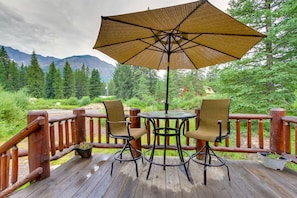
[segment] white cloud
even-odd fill
[[[89,54],[96,56],[105,61],[114,64],[114,60],[96,50],[92,49],[97,37],[99,31],[101,16],[116,15],[126,13],[146,10],[149,6],[152,9],[194,1],[192,0],[119,0],[114,1],[110,0],[54,0],[0,0],[0,45],[10,46],[30,54],[34,49],[37,54],[41,54],[45,56],[54,56],[58,58],[63,58],[68,56]],[[223,10],[226,9],[228,0],[210,0],[211,3]]]

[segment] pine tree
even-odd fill
[[[27,75],[28,67],[26,67],[22,64],[19,70],[19,76],[20,74],[19,79],[20,86],[18,87],[22,88],[27,86],[27,81],[28,83],[27,78],[28,80]]]
[[[65,99],[66,98],[74,97],[75,95],[75,81],[73,72],[67,60],[66,62],[63,71],[63,87]]]
[[[10,91],[18,91],[20,87],[19,79],[19,72],[17,64],[13,61],[12,60],[9,64],[8,73],[7,79],[5,85],[5,90]]]
[[[54,62],[52,62],[49,67],[49,70],[47,74],[46,73],[46,77],[45,88],[46,98],[52,99],[55,98],[54,85],[53,87],[54,82],[54,78],[55,76],[56,70]]]
[[[116,97],[126,99],[131,99],[133,96],[133,89],[134,83],[131,79],[133,75],[132,71],[131,66],[127,65],[117,65],[113,77],[113,81],[116,88],[115,91]]]
[[[267,112],[267,109],[275,107],[282,107],[286,109],[291,109],[293,101],[296,84],[297,67],[296,60],[296,28],[297,24],[296,15],[296,1],[274,0],[231,0],[229,12],[236,18],[248,25],[258,30],[267,35],[265,39],[257,45],[243,58],[239,61],[230,63],[229,66],[220,72],[220,82],[219,92],[226,93],[231,96],[234,110],[240,112],[248,112],[258,113]]]
[[[9,67],[10,59],[4,47],[5,46],[1,46],[0,55],[0,62],[2,62],[4,68],[4,72],[5,80],[9,79],[8,78]]]
[[[31,58],[31,62],[28,68],[28,84],[27,89],[28,87],[28,93],[33,97],[40,98],[44,97],[45,93],[44,76],[44,74],[42,70],[39,65],[35,52],[33,51]]]
[[[53,86],[55,99],[62,99],[64,98],[63,89],[63,83],[62,78],[60,72],[60,70],[56,69],[54,76],[54,79]]]
[[[91,100],[92,99],[99,96],[99,95],[103,95],[104,93],[104,85],[101,80],[99,72],[97,69],[93,69],[91,75],[90,80],[89,91]]]
[[[81,69],[76,70],[75,73],[75,81],[76,97],[78,98],[82,98],[84,96],[89,96],[89,84],[88,73],[88,69],[84,66],[86,65],[82,65]]]
[[[4,85],[4,84],[6,81],[5,68],[3,63],[0,59],[0,85],[3,85],[1,86],[3,89]]]

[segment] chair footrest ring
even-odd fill
[[[198,156],[203,154],[205,153],[201,153],[199,154],[193,155],[189,158],[193,161],[198,164],[204,165],[206,166],[215,167],[226,166],[226,160],[225,160],[222,158],[216,155],[211,154],[212,157],[213,155],[215,159],[218,159],[215,162],[217,162],[217,163],[212,164],[208,163],[204,163],[204,159],[201,159],[201,161],[198,161],[198,159],[194,159]],[[213,160],[210,161],[213,162],[215,161]]]
[[[137,156],[134,156],[134,158],[132,158],[129,150],[129,148],[125,148],[124,150],[120,150],[114,153],[114,159],[118,161],[124,162],[128,162],[135,161],[142,158],[143,156],[142,157],[142,152],[139,150],[134,149],[133,152],[137,152],[136,153],[141,155]],[[128,154],[127,155],[123,153],[126,151],[130,153]],[[127,157],[126,156],[130,158],[124,158],[122,157]]]
[[[160,162],[156,162],[152,160],[149,159],[151,158],[147,156],[148,151],[149,152],[152,152],[152,148],[151,148],[149,149],[144,152],[143,151],[143,156],[146,161],[152,164],[160,166],[166,167],[181,166],[187,164],[189,162],[190,158],[189,155],[190,157],[189,153],[183,150],[181,151],[186,155],[182,155],[187,158],[189,158],[183,161],[184,162],[180,161],[179,163],[165,163],[165,165],[163,161],[162,163]],[[164,148],[164,146],[159,146],[155,148],[161,149],[159,148]],[[177,150],[177,148],[173,149],[173,147],[170,147],[170,150]],[[162,155],[159,157],[163,157]],[[168,158],[167,156],[166,158]]]

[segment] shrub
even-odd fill
[[[146,103],[144,101],[134,97],[134,98],[131,99],[125,102],[129,107],[138,108],[142,109],[142,108],[146,107]]]
[[[67,100],[66,101],[66,105],[78,105],[79,103],[77,98],[75,97],[71,97]]]
[[[83,106],[87,105],[91,103],[91,100],[89,96],[83,96],[81,100],[80,101],[80,105]]]
[[[26,108],[25,102],[19,98],[21,97],[16,93],[11,93],[3,91],[0,91],[0,99],[1,97],[0,104],[0,138],[6,138],[18,132],[25,126],[26,122],[26,113],[24,109],[22,108]]]
[[[14,95],[14,100],[17,106],[21,108],[23,110],[27,110],[27,108],[29,104],[29,98],[26,94],[25,91],[21,90],[17,92]]]

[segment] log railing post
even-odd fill
[[[75,124],[75,134],[74,132],[75,138],[73,138],[75,142],[73,143],[78,144],[81,142],[85,142],[86,140],[86,131],[85,118],[84,113],[85,115],[85,109],[81,108],[78,108],[73,110],[73,114],[76,115]]]
[[[37,179],[37,180],[41,180],[45,178],[50,176],[50,163],[49,146],[48,117],[48,113],[45,111],[32,111],[28,113],[27,121],[29,123],[36,119],[37,117],[41,116],[45,118],[44,122],[41,126],[39,130],[33,133],[28,136],[28,155],[29,167],[30,173],[39,167],[41,167],[43,170],[42,174]]]
[[[131,124],[130,127],[133,128],[140,128],[141,126],[140,117],[137,116],[137,115],[140,111],[140,109],[138,108],[131,108],[129,112],[130,114],[130,120]],[[136,140],[133,140],[132,139],[131,144],[135,149],[140,150],[141,150],[141,138],[140,138]],[[134,155],[138,157],[140,154],[136,152],[134,152]]]
[[[282,117],[286,115],[286,113],[285,109],[279,108],[274,108],[270,110],[271,119],[270,130],[270,147],[271,151],[280,154],[284,152],[284,138],[283,123],[281,119]]]

